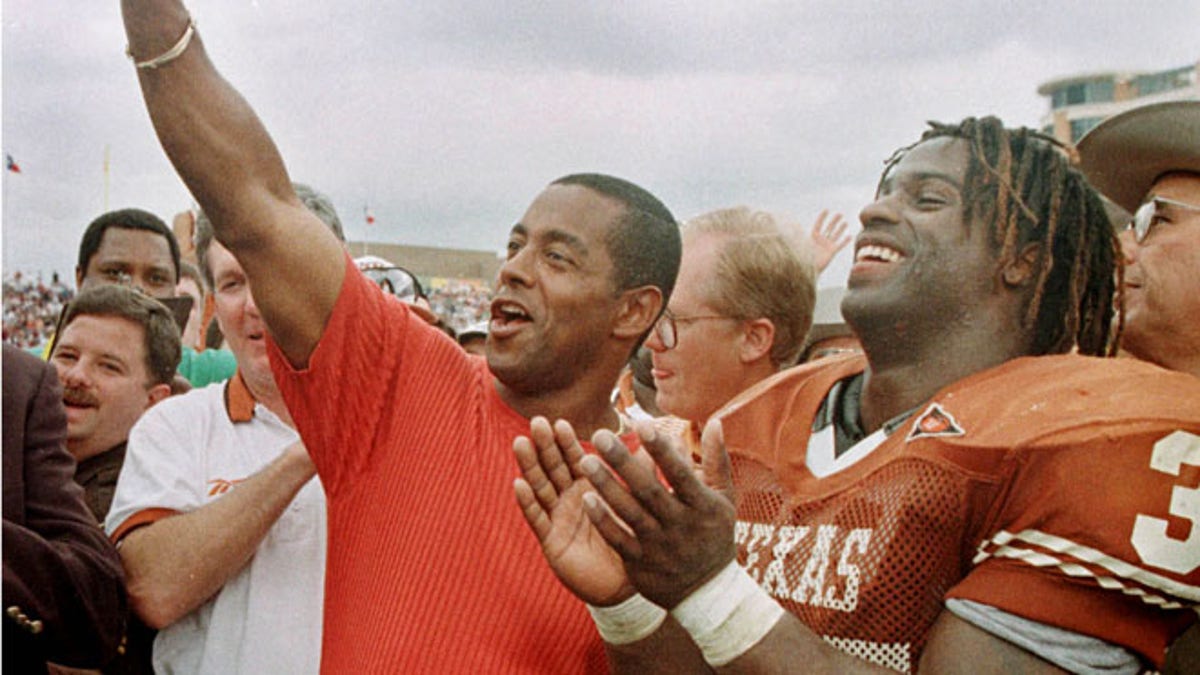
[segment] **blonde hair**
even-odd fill
[[[683,240],[700,235],[718,236],[723,240],[715,267],[703,290],[713,308],[723,315],[740,320],[768,319],[774,324],[775,334],[770,353],[772,363],[778,368],[793,364],[803,347],[812,322],[816,295],[816,271],[810,252],[797,248],[773,214],[741,206],[710,212],[687,221],[683,226]]]

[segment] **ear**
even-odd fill
[[[637,339],[651,328],[659,315],[664,303],[662,290],[653,286],[644,286],[622,292],[622,298],[612,330],[615,336],[624,339]]]
[[[75,285],[77,291],[81,286],[84,274],[84,270],[80,267],[76,265],[75,272]]]
[[[149,388],[146,408],[148,409],[162,400],[171,395],[171,386],[168,384],[157,384]]]
[[[1013,288],[1024,286],[1034,281],[1037,275],[1037,264],[1041,256],[1042,248],[1041,243],[1029,243],[1022,248],[1020,252],[1004,263],[1001,269],[1001,279],[1006,287]]]
[[[773,346],[775,330],[773,323],[770,319],[764,317],[754,320],[746,321],[744,325],[744,332],[739,351],[740,360],[744,363],[753,363],[765,357],[769,358],[770,352]]]

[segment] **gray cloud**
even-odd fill
[[[403,3],[193,0],[191,7],[214,62],[254,106],[274,136],[294,176],[331,194],[353,237],[494,250],[539,188],[559,175],[580,170],[603,170],[636,180],[660,196],[681,218],[740,202],[790,214],[807,224],[825,206],[854,217],[871,194],[884,157],[919,134],[926,120],[995,112],[1012,124],[1036,125],[1047,106],[1035,90],[1045,80],[1081,71],[1169,68],[1195,61],[1200,5],[1191,0],[1156,3],[1152,13],[1126,2],[677,2],[635,3],[455,2]],[[79,233],[105,205],[104,153],[109,147],[108,207],[143,206],[167,218],[192,203],[156,142],[127,60],[117,4],[57,0],[5,0],[3,23],[3,146],[22,164],[23,174],[4,176],[4,269],[70,271]],[[845,255],[823,281],[836,282],[849,264]],[[361,210],[369,203],[378,223],[368,231]]]

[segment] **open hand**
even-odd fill
[[[818,216],[812,227],[810,236],[814,249],[814,261],[818,274],[826,268],[839,251],[847,246],[853,238],[849,235],[845,234],[848,224],[840,213],[835,213],[828,224],[824,223],[828,215],[828,210],[823,210]]]
[[[579,471],[579,464],[585,454],[571,425],[562,419],[552,426],[543,416],[531,419],[531,437],[518,437],[514,442],[514,453],[523,476],[514,480],[514,490],[523,515],[540,544],[547,562],[563,584],[584,602],[598,606],[617,604],[634,594],[620,557],[606,542],[584,512],[582,497],[593,488]]]
[[[638,462],[616,436],[603,430],[592,439],[611,471],[595,456],[582,457],[579,465],[597,492],[582,495],[591,522],[624,561],[629,579],[640,593],[663,608],[672,608],[737,557],[733,534],[735,520],[730,463],[724,448],[720,425],[715,419],[707,424],[702,437],[703,461],[699,473],[679,451],[677,439],[656,432],[652,424],[638,424],[637,430],[645,448],[671,487],[663,486],[652,468]]]

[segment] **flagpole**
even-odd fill
[[[104,147],[103,164],[103,212],[109,211],[109,194],[110,172],[110,145],[106,143]]]
[[[16,163],[11,154],[5,151],[5,168],[2,179],[0,179],[1,190],[0,195],[0,222],[7,224],[9,223],[8,215],[10,212],[9,183],[12,178],[10,174],[20,174],[20,168]],[[5,254],[5,259],[8,250],[8,246],[0,246],[0,250]],[[0,266],[7,267],[6,261],[2,261]]]
[[[364,204],[363,210],[364,216],[364,236],[362,240],[362,255],[367,256],[369,249],[368,238],[372,224],[374,220],[373,215],[370,210],[369,204]]]
[[[9,189],[10,175],[11,171],[6,168],[0,181],[0,209],[0,224],[7,226],[11,223],[8,217],[10,209]],[[0,249],[3,253],[3,257],[0,260],[0,267],[8,269],[7,258],[8,247],[0,244]],[[9,157],[6,153],[6,165]]]

